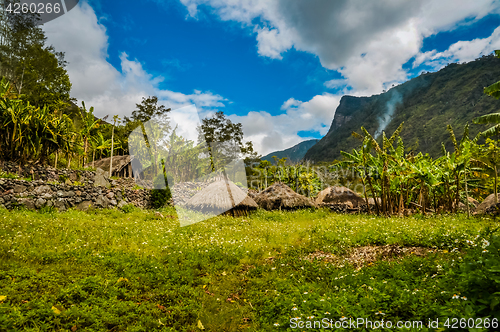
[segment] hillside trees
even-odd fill
[[[497,81],[497,82],[489,86],[484,88],[484,93],[497,99],[500,99],[500,81]],[[498,58],[500,58],[500,50],[495,50],[495,56]]]
[[[68,102],[72,100],[70,96],[71,84],[65,68],[64,53],[58,52],[51,46],[45,45],[46,39],[42,29],[36,25],[37,16],[22,14],[11,14],[7,15],[4,11],[0,11],[0,22],[1,26],[0,33],[0,75],[4,76],[11,82],[22,99],[38,107],[49,106],[57,104],[61,101]]]

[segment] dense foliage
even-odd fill
[[[401,135],[403,124],[402,124],[389,139],[382,133],[383,144],[380,146],[374,138],[362,127],[363,134],[353,134],[362,140],[361,147],[349,153],[341,152],[346,159],[340,164],[357,170],[363,184],[366,188],[365,197],[369,196],[380,198],[374,202],[377,213],[390,214],[402,214],[405,209],[418,207],[424,215],[427,210],[456,212],[460,202],[465,202],[468,212],[468,198],[472,192],[474,197],[480,197],[492,191],[497,192],[497,168],[499,147],[495,141],[488,139],[486,144],[477,144],[479,136],[470,140],[467,124],[460,141],[456,140],[452,127],[448,125],[448,131],[455,150],[451,153],[442,145],[442,157],[434,159],[427,154],[405,153],[405,147]]]
[[[441,143],[444,142],[447,150],[453,150],[452,142],[448,140],[448,134],[445,129],[447,125],[457,128],[462,128],[474,118],[499,111],[500,101],[483,94],[484,87],[498,81],[500,74],[500,59],[491,55],[463,64],[452,63],[435,73],[425,73],[391,89],[387,92],[369,97],[343,96],[335,113],[335,117],[328,133],[306,153],[305,159],[316,162],[338,160],[342,157],[339,151],[349,151],[358,146],[358,141],[350,135],[362,126],[381,144],[381,125],[391,108],[393,113],[386,127],[382,127],[387,132],[394,132],[401,122],[405,122],[405,131],[401,134],[408,151],[427,153],[434,158],[441,156]],[[477,125],[470,128],[470,132],[473,137],[486,127]]]
[[[0,76],[4,76],[12,83],[16,93],[24,100],[29,102],[34,106],[42,108],[46,105],[50,107],[60,101],[67,102],[71,101],[70,95],[71,85],[65,66],[64,54],[56,51],[53,47],[45,45],[46,38],[42,29],[37,26],[37,16],[28,14],[9,14],[2,10],[0,14]]]
[[[263,160],[247,170],[248,176],[248,187],[252,189],[260,191],[270,186],[276,182],[280,182],[286,184],[296,192],[308,197],[312,197],[329,185],[334,183],[339,180],[334,178],[333,182],[328,181],[331,174],[325,167],[315,167],[305,162],[291,164],[287,164],[287,158],[283,158],[279,159],[274,155],[274,166],[270,161]],[[321,177],[322,171],[329,175],[325,177]]]
[[[40,162],[45,162],[50,155],[60,150],[67,152],[71,151],[72,147],[72,141],[75,135],[73,124],[69,117],[64,114],[59,114],[59,110],[49,106],[37,107],[22,99],[13,91],[12,87],[4,78],[0,83],[0,121],[3,130],[0,131],[0,159],[5,160],[16,160],[22,163],[29,161]]]

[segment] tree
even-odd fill
[[[498,203],[498,166],[500,163],[500,146],[498,146],[498,142],[487,137],[485,145],[479,145],[475,147],[474,154],[474,158],[483,162],[488,166],[482,172],[490,170],[493,174],[494,180],[494,185],[493,185],[495,200],[495,204]]]
[[[97,135],[92,138],[90,142],[92,146],[93,152],[92,167],[94,167],[95,155],[98,150],[99,152],[99,157],[101,156],[103,151],[111,148],[111,141],[110,139],[106,140],[100,131],[99,133],[98,131]]]
[[[111,149],[110,164],[109,175],[111,178],[112,174],[112,169],[113,157],[114,139],[114,130],[116,125],[120,123],[121,120],[118,115],[114,115],[113,118],[113,125],[111,141]]]
[[[0,133],[0,159],[18,161],[22,164],[28,161],[45,163],[48,156],[62,148],[70,150],[74,146],[70,143],[75,132],[72,121],[66,114],[58,114],[59,110],[47,107],[36,107],[18,97],[10,83],[4,77],[0,83],[0,122],[2,126]]]
[[[243,142],[244,137],[241,123],[234,123],[229,119],[225,115],[222,111],[218,111],[213,117],[203,119],[201,124],[198,128],[198,143],[202,143],[206,142],[212,158],[212,167],[214,171],[218,168],[238,158],[246,156],[255,159],[256,155],[253,149],[253,145],[251,141]]]
[[[154,96],[150,96],[147,98],[143,97],[141,103],[136,105],[136,109],[132,113],[132,117],[130,118],[126,117],[124,118],[126,122],[136,122],[136,123],[140,122],[144,123],[148,121],[152,118],[158,116],[162,116],[171,111],[171,109],[167,108],[163,105],[158,105],[158,97]]]
[[[93,113],[95,108],[91,107],[87,112],[84,101],[82,104],[83,108],[82,108],[80,113],[82,122],[81,127],[80,134],[83,140],[84,148],[84,157],[83,164],[86,164],[87,157],[87,153],[89,140],[93,139],[96,134],[98,127],[99,129],[99,124],[100,120],[95,117]]]
[[[500,81],[497,81],[497,82],[489,86],[484,88],[484,93],[497,99],[500,99]],[[495,50],[494,52],[496,57],[499,58],[500,58],[500,50]]]
[[[23,99],[38,107],[55,104],[60,101],[67,102],[71,101],[70,94],[71,84],[65,68],[64,53],[58,52],[51,46],[45,46],[46,38],[42,29],[37,26],[37,15],[17,14],[8,14],[4,11],[0,11],[0,23],[3,27],[0,31],[0,74],[6,77],[14,86]]]

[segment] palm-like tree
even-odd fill
[[[111,141],[110,139],[106,140],[103,136],[101,132],[98,132],[96,136],[93,137],[90,141],[91,147],[92,145],[93,154],[92,167],[94,167],[95,158],[96,152],[99,152],[99,157],[100,159],[103,153],[103,152],[111,148]]]
[[[112,174],[113,154],[114,144],[114,134],[115,126],[120,123],[121,120],[120,119],[118,115],[114,115],[113,120],[113,124],[111,142],[111,149],[110,164],[109,175],[111,178]]]
[[[500,148],[497,143],[498,142],[487,137],[485,145],[476,145],[473,154],[475,159],[485,164],[481,171],[486,173],[491,172],[494,178],[494,185],[493,185],[495,200],[495,204],[498,203],[498,166],[500,163]]]
[[[48,156],[57,151],[67,142],[74,133],[72,122],[66,115],[58,115],[58,110],[50,108],[46,106],[39,108],[33,106],[20,99],[14,94],[8,82],[4,78],[0,84],[0,122],[5,130],[0,131],[0,154],[4,160],[11,160],[18,161],[22,164],[29,160],[35,162],[45,163]],[[60,103],[55,103],[53,107],[63,105]]]
[[[95,108],[91,107],[88,112],[83,101],[82,102],[82,108],[80,113],[81,117],[81,127],[80,134],[82,138],[84,147],[84,152],[83,150],[84,157],[83,164],[86,164],[87,158],[87,153],[89,140],[91,140],[95,135],[99,126],[100,120],[95,117],[93,113]]]

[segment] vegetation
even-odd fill
[[[49,156],[59,150],[67,151],[71,151],[71,143],[75,133],[70,118],[63,114],[57,115],[57,110],[46,105],[41,108],[34,106],[20,98],[13,90],[11,86],[4,77],[0,83],[0,122],[5,130],[0,131],[0,158],[4,160],[16,160],[24,163],[28,161],[41,162],[46,162]]]
[[[281,182],[287,185],[298,193],[310,197],[316,196],[324,187],[328,185],[328,178],[324,177],[320,177],[322,168],[314,167],[305,162],[292,164],[287,164],[287,158],[278,159],[275,155],[275,166],[268,161],[264,160],[250,169],[248,172],[248,187],[259,191],[267,188],[276,182]]]
[[[46,106],[51,108],[55,105],[59,105],[60,101],[71,102],[70,94],[71,84],[65,66],[64,53],[56,52],[53,47],[45,45],[46,38],[42,29],[37,26],[37,17],[33,15],[20,13],[9,14],[2,10],[0,14],[0,76],[6,77],[13,85],[15,92],[25,101],[36,107],[42,108]]]
[[[490,166],[478,159],[474,159],[472,155],[479,155],[486,150],[485,145],[477,145],[477,138],[470,139],[468,133],[468,126],[466,126],[461,141],[457,141],[450,125],[448,130],[455,149],[452,153],[448,152],[443,144],[443,157],[433,160],[429,155],[406,153],[400,134],[404,125],[402,124],[389,139],[382,133],[383,145],[379,146],[375,139],[362,127],[363,135],[354,133],[362,142],[362,146],[358,150],[354,149],[351,153],[342,152],[346,160],[340,164],[354,169],[358,169],[362,183],[368,188],[371,196],[380,198],[381,206],[375,202],[377,213],[390,214],[396,213],[401,215],[405,209],[415,206],[420,208],[421,212],[425,214],[428,208],[450,211],[455,213],[460,202],[467,200],[470,188],[474,191],[476,197],[489,191],[482,192],[492,183],[486,178],[487,174],[482,171]],[[375,150],[376,154],[371,154],[371,149]],[[397,141],[397,147],[394,146]]]
[[[286,330],[292,318],[307,320],[354,318],[397,321],[439,319],[442,329],[447,317],[498,318],[499,295],[500,239],[492,221],[485,219],[470,221],[462,215],[425,217],[421,215],[405,218],[383,218],[366,215],[345,216],[324,211],[271,212],[261,211],[246,218],[219,217],[186,227],[179,227],[172,208],[160,210],[165,219],[152,212],[123,207],[124,212],[113,210],[82,212],[72,210],[62,213],[0,210],[0,325],[4,331],[34,330],[155,331],[193,331],[202,326],[209,331],[257,330],[261,331]],[[366,248],[381,248],[386,245],[429,248],[418,255],[389,256],[368,262],[359,261],[354,252]]]
[[[434,158],[441,156],[441,143],[445,141],[445,146],[448,151],[453,149],[452,142],[448,140],[448,134],[445,129],[447,125],[457,128],[462,128],[473,119],[486,114],[497,112],[500,107],[500,102],[483,93],[484,87],[498,81],[500,74],[500,59],[491,55],[463,64],[452,63],[437,72],[423,74],[391,89],[385,93],[368,97],[343,96],[335,114],[334,120],[328,133],[306,153],[305,159],[316,162],[338,160],[342,158],[340,151],[350,151],[358,146],[358,141],[350,135],[362,126],[381,144],[381,131],[377,131],[390,105],[394,107],[394,113],[386,127],[381,129],[393,133],[401,123],[405,122],[405,131],[401,134],[407,151],[427,153]],[[476,125],[470,127],[470,136],[474,137],[488,127]]]
[[[278,159],[287,158],[287,163],[297,163],[301,161],[305,155],[308,150],[320,140],[317,139],[313,139],[311,140],[307,140],[300,143],[290,148],[280,151],[276,151],[272,152],[265,156],[260,159],[262,160],[266,160],[273,163],[273,158],[275,155]]]

